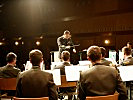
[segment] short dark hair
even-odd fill
[[[15,53],[11,52],[9,53],[8,53],[6,57],[6,61],[9,63],[13,62],[17,57],[17,55]]]
[[[70,59],[70,53],[67,51],[63,51],[61,54],[62,59],[65,61],[68,61],[66,60]]]
[[[29,57],[31,62],[33,66],[39,66],[41,61],[43,57],[43,55],[41,51],[37,49],[34,50],[33,50],[29,53]]]
[[[70,34],[70,31],[66,30],[65,29],[64,34]]]
[[[132,45],[132,43],[131,42],[127,42],[127,44]]]
[[[87,57],[89,57],[92,62],[95,62],[101,59],[101,52],[100,47],[96,46],[92,46],[88,48],[87,53]]]
[[[103,57],[107,56],[106,55],[106,49],[104,47],[100,47],[102,56]]]
[[[129,48],[125,46],[124,48],[123,46],[123,50],[121,51],[123,51],[125,55],[131,55],[131,48]]]

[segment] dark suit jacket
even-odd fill
[[[55,67],[55,69],[60,69],[61,75],[65,75],[65,66],[70,66],[70,63],[66,62],[63,62],[62,64]]]
[[[124,86],[122,81],[120,77],[115,68],[103,65],[95,65],[95,66],[88,70],[89,71],[82,72],[80,76],[80,80],[78,88],[78,92],[79,92],[78,96],[80,100],[85,100],[86,96],[98,96],[109,95],[114,94],[116,90],[117,90],[120,95],[119,98],[119,100],[125,100],[127,99],[127,95],[125,86]]]
[[[129,65],[133,65],[133,57],[128,57],[127,59],[122,62],[122,65],[126,66]]]
[[[109,65],[113,62],[107,60],[104,58],[105,59],[101,59],[101,63],[102,65],[111,66]]]
[[[0,68],[0,78],[12,78],[17,77],[17,76],[20,71],[20,69],[13,67],[15,66],[10,65],[6,65],[6,66]]]
[[[67,46],[73,46],[74,45],[71,38],[67,39],[62,36],[57,39],[57,43],[59,48],[59,58],[61,58],[61,53],[66,50],[70,52],[71,52],[73,48],[72,48],[68,50],[64,47],[61,47],[62,45]]]
[[[56,86],[53,81],[53,75],[49,73],[43,71],[42,72],[38,66],[34,66],[34,67],[31,68],[33,69],[20,73],[17,80],[16,95],[17,97],[30,98],[45,97],[49,97],[49,100],[57,100],[58,96],[57,95]]]

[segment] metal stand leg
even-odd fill
[[[130,83],[130,100],[132,100],[131,89],[131,88],[132,87]]]

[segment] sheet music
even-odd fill
[[[123,53],[120,49],[119,51],[119,63],[120,65],[123,61],[124,57],[124,51]]]
[[[92,67],[92,63],[90,61],[86,60],[82,61],[79,61],[79,65],[82,66],[87,66]]]
[[[80,71],[82,71],[89,70],[89,66],[65,66],[66,80],[69,81],[79,81],[80,75]]]
[[[78,81],[79,79],[79,72],[75,66],[65,66],[66,80],[69,81]]]
[[[32,67],[32,63],[31,65],[30,61],[27,61],[25,66],[25,70],[30,70]]]
[[[43,70],[46,72],[52,73],[53,75],[53,79],[55,84],[57,85],[61,85],[61,78],[60,73],[60,69],[56,69],[52,70]]]
[[[53,68],[55,67],[62,64],[64,62],[51,62],[51,70],[55,69]]]
[[[114,50],[109,50],[109,58],[112,58],[115,62],[116,60],[116,51]]]
[[[119,69],[120,73],[120,75],[123,81],[133,81],[133,66],[119,66],[121,67],[116,67]]]
[[[118,65],[114,58],[105,58],[106,60],[111,61],[113,65]]]
[[[30,70],[32,67],[32,63],[31,65],[30,61],[27,61],[25,67],[25,71],[28,70]],[[43,62],[39,65],[41,66],[41,70],[45,70],[45,68]]]

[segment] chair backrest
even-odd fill
[[[49,100],[49,97],[45,97],[35,98],[21,98],[13,97],[14,100]]]
[[[16,78],[0,78],[0,90],[16,90]]]
[[[118,95],[120,94],[116,93],[113,95],[101,96],[88,96],[87,95],[86,100],[118,100]]]
[[[61,75],[61,85],[58,85],[58,87],[74,87],[75,86],[76,88],[77,82],[70,82],[66,81],[66,75]]]

